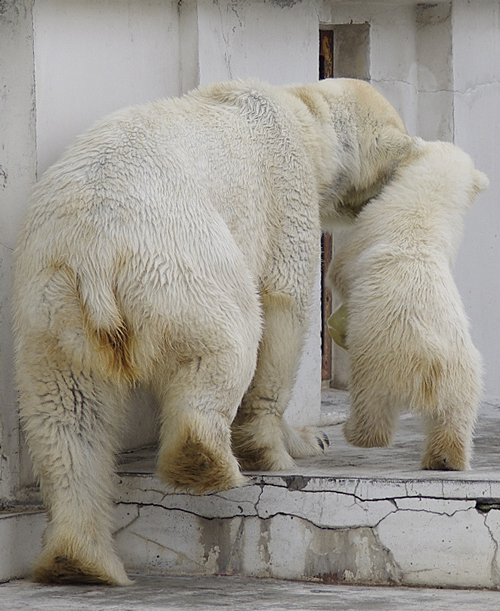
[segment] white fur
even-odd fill
[[[427,143],[415,138],[416,159],[400,166],[393,179],[374,200],[367,204],[354,223],[347,244],[336,257],[329,271],[330,280],[346,300],[348,312],[347,341],[351,365],[351,413],[344,430],[347,439],[354,444],[366,447],[388,445],[392,440],[401,409],[405,408],[424,415],[428,439],[422,466],[431,469],[464,469],[469,467],[472,433],[481,391],[481,372],[480,357],[470,338],[466,315],[451,271],[462,233],[463,217],[477,194],[488,185],[486,176],[474,169],[471,159],[455,145],[441,142]]]
[[[257,82],[232,82],[205,86],[183,97],[122,110],[103,120],[81,137],[42,178],[34,191],[16,254],[14,303],[18,378],[22,419],[51,520],[35,575],[41,580],[127,583],[127,576],[112,549],[110,533],[113,457],[125,417],[123,400],[134,383],[150,384],[162,404],[158,475],[174,485],[200,492],[239,485],[244,481],[237,460],[251,469],[284,469],[293,465],[293,457],[322,451],[312,431],[293,431],[281,418],[288,402],[309,317],[310,292],[318,258],[320,219],[326,229],[355,212],[384,182],[412,147],[401,119],[387,101],[366,83],[342,79],[304,86],[277,88]]]

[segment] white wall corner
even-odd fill
[[[19,226],[25,207],[25,203],[36,177],[36,147],[35,94],[33,44],[32,0],[19,0],[15,2],[4,3],[0,12],[0,57],[9,59],[0,63],[0,115],[4,120],[0,122],[0,199],[1,209],[0,232],[0,419],[1,423],[0,478],[0,498],[10,500],[19,484],[19,426],[13,366],[13,350],[10,299],[12,287],[12,257]]]

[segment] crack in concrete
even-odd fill
[[[131,531],[130,535],[131,534],[142,540],[147,543],[152,544],[160,548],[173,554],[178,558],[194,564],[202,569],[205,569],[205,564],[187,556],[183,553],[178,550],[162,544],[155,540],[149,538],[136,532]]]
[[[375,528],[385,519],[390,515],[398,511],[411,511],[397,509],[393,510],[373,524],[344,525],[340,526],[331,526],[319,524],[304,516],[294,512],[277,511],[265,516],[259,513],[257,506],[258,500],[256,504],[256,515],[243,513],[223,516],[206,516],[191,510],[185,508],[175,507],[169,507],[154,503],[138,503],[126,501],[120,501],[115,504],[128,506],[132,505],[137,507],[139,514],[141,508],[148,507],[156,507],[166,511],[178,511],[185,514],[208,521],[223,520],[231,520],[237,518],[256,518],[267,521],[279,516],[295,518],[322,530],[354,530],[363,528],[370,529]],[[119,532],[128,526],[126,526],[116,532]]]
[[[478,83],[473,86],[463,90],[451,88],[433,89],[429,90],[425,89],[420,89],[417,84],[403,79],[391,78],[382,78],[380,79],[371,79],[372,83],[380,84],[387,83],[398,83],[410,86],[413,89],[418,93],[432,94],[433,93],[448,93],[460,95],[470,95],[485,87],[496,85],[500,85],[500,80],[494,79],[484,83]]]
[[[386,546],[382,542],[376,527],[372,528],[373,536],[376,542],[379,547],[387,556],[389,560],[392,564],[397,573],[397,581],[394,582],[399,585],[403,582],[404,575],[405,573],[400,565],[396,560],[392,551]]]
[[[496,85],[500,85],[500,80],[492,79],[493,80],[483,83],[478,83],[472,87],[470,87],[465,90],[454,90],[451,92],[464,95],[470,95],[483,88],[490,86]]]
[[[498,542],[495,537],[492,530],[487,522],[488,518],[488,514],[485,514],[484,519],[484,523],[487,530],[489,534],[494,546],[494,550],[492,559],[491,564],[491,581],[497,588],[500,584],[500,569],[498,559],[499,550],[499,546]]]
[[[232,58],[230,50],[230,44],[229,37],[227,33],[225,33],[225,28],[224,21],[222,13],[222,7],[218,4],[219,11],[220,25],[220,32],[224,45],[224,62],[226,65],[229,80],[233,78],[232,73],[231,60]],[[239,19],[239,16],[237,12],[234,7],[231,7],[237,18]],[[241,20],[240,25],[241,27]]]
[[[236,504],[241,513],[233,513],[222,517],[218,516],[208,517],[187,508],[171,507],[156,503],[137,503],[121,501],[116,505],[134,505],[137,509],[137,516],[125,526],[119,529],[117,533],[125,530],[144,541],[172,553],[184,563],[189,562],[204,569],[208,566],[208,560],[214,560],[205,555],[205,561],[197,561],[196,557],[190,558],[184,554],[147,536],[136,533],[134,527],[139,517],[145,520],[144,507],[156,507],[166,511],[175,511],[201,519],[209,523],[215,521],[221,523],[231,521],[236,518],[240,519],[237,541],[243,537],[245,518],[258,518],[260,525],[265,527],[267,532],[275,518],[286,518],[297,521],[297,528],[308,528],[315,529],[317,540],[325,542],[326,533],[337,533],[338,541],[325,556],[338,550],[336,545],[347,545],[351,536],[365,538],[371,533],[373,541],[371,549],[378,559],[385,558],[385,562],[380,565],[387,573],[387,579],[396,584],[408,582],[407,575],[424,575],[435,570],[435,567],[414,570],[406,569],[396,560],[394,546],[388,547],[384,544],[379,531],[380,525],[392,515],[401,512],[425,513],[434,516],[440,516],[453,519],[458,514],[477,510],[474,505],[464,508],[458,508],[451,511],[441,511],[430,508],[406,508],[398,505],[396,498],[383,499],[392,503],[393,508],[371,524],[351,524],[337,525],[319,524],[314,520],[305,515],[300,515],[295,511],[278,511],[262,516],[263,495],[265,490],[265,484],[261,482],[258,497],[252,504],[256,514],[243,511],[241,504]],[[489,514],[483,514],[485,526],[494,545],[493,556],[489,561],[491,583],[497,588],[500,583],[500,546],[494,535],[494,530],[487,522]],[[230,541],[221,540],[221,544],[212,546],[215,554],[221,553],[222,543],[233,545]],[[219,529],[211,536],[210,541],[216,542],[221,532],[228,532]],[[424,497],[439,501],[443,501],[434,497]],[[259,548],[261,555],[264,550]],[[202,522],[199,527],[203,530]],[[355,497],[351,493],[347,496]],[[347,533],[360,533],[351,535]],[[266,538],[268,544],[270,539]]]
[[[389,502],[394,504],[397,500],[406,499],[415,499],[443,501],[479,502],[486,497],[472,497],[450,496],[446,496],[444,492],[444,487],[442,487],[442,496],[432,495],[410,494],[405,483],[405,494],[387,497],[369,498],[365,498],[355,493],[359,486],[359,482],[357,482],[353,492],[348,492],[340,490],[328,489],[317,489],[313,490],[301,489],[299,493],[312,494],[333,494],[352,497],[358,501],[364,503]],[[257,484],[261,486],[267,486],[275,488],[283,489],[284,492],[288,490],[286,486],[275,484],[271,482],[266,482]]]
[[[382,503],[387,502],[392,504],[400,511],[426,511],[433,513],[441,514],[432,510],[405,508],[398,507],[397,501],[407,499],[418,500],[468,502],[482,503],[485,497],[473,497],[469,498],[457,497],[445,497],[443,489],[443,497],[430,495],[410,495],[406,490],[406,494],[399,496],[373,498],[365,498],[353,492],[349,492],[327,489],[308,490],[302,489],[296,491],[307,495],[316,494],[324,494],[337,495],[354,499],[354,505],[365,504]],[[254,506],[257,515],[260,515],[259,507],[266,487],[283,489],[283,491],[289,490],[287,487],[267,482],[259,482],[253,485],[259,486],[260,490],[256,501],[237,499],[230,499],[218,493],[213,493],[206,495],[222,499],[229,503],[233,503],[240,508],[243,503],[248,503]],[[138,491],[146,493],[152,491],[162,495],[162,497],[159,503],[154,503],[139,501],[117,501],[117,503],[158,506],[167,509],[183,509],[164,504],[165,499],[172,494],[178,495],[184,497],[193,496],[188,493],[167,493],[152,489],[146,490],[138,487]],[[450,514],[444,511],[441,515],[447,515],[452,516],[459,511],[467,511],[472,508],[465,508],[456,510]],[[250,514],[239,513],[232,517],[240,517],[246,515],[250,518]],[[354,490],[356,491],[358,487],[358,482]],[[492,506],[492,510],[497,509]]]
[[[261,483],[260,487],[260,491],[257,499],[254,506],[255,511],[257,515],[258,517],[260,513],[259,510],[259,504],[264,491],[264,486],[267,484]]]
[[[388,515],[381,519],[377,526],[390,515],[397,512],[406,512],[423,513],[427,513],[439,516],[445,516],[451,518],[453,518],[456,514],[470,511],[471,510],[475,510],[475,506],[462,509],[457,509],[450,513],[443,511],[442,512],[434,510],[422,508],[423,509],[405,508],[399,508],[393,512],[390,512]]]
[[[436,570],[436,569],[437,568],[433,567],[432,568],[420,569],[409,569],[404,572],[404,574],[409,575],[415,575],[429,573]]]
[[[406,81],[402,79],[392,78],[386,78],[376,79],[372,78],[371,83],[381,84],[388,83],[397,83],[407,85],[414,89],[417,93],[419,90],[416,84],[409,81]]]
[[[269,520],[278,516],[289,517],[295,518],[318,529],[328,531],[351,531],[363,529],[373,530],[378,527],[381,522],[398,510],[390,511],[390,512],[378,521],[372,524],[343,525],[335,526],[324,525],[318,524],[302,515],[299,515],[294,513],[276,512],[265,517],[259,515],[258,518],[262,520]]]
[[[137,514],[131,521],[119,528],[113,532],[113,536],[115,536],[127,529],[129,529],[140,517],[139,507],[138,509],[137,507]]]
[[[222,516],[212,516],[212,517],[200,514],[195,511],[180,507],[171,507],[156,503],[125,501],[117,501],[115,505],[123,505],[127,506],[131,505],[135,506],[140,510],[141,508],[154,507],[162,509],[165,511],[177,511],[200,518],[211,521],[218,520],[229,520],[237,518],[244,518],[259,517],[252,514],[238,514]]]

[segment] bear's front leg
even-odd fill
[[[315,455],[322,453],[328,441],[325,435],[308,428],[295,430],[284,421],[283,415],[290,399],[307,322],[297,309],[295,302],[291,298],[281,295],[267,295],[262,299],[265,320],[263,337],[260,345],[256,373],[239,409],[232,427],[232,437],[233,447],[243,469],[250,470],[288,470],[294,466],[293,458]]]

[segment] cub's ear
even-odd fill
[[[477,193],[478,194],[487,189],[489,185],[489,179],[484,173],[477,170],[474,170],[473,178],[474,182],[474,188]]]

